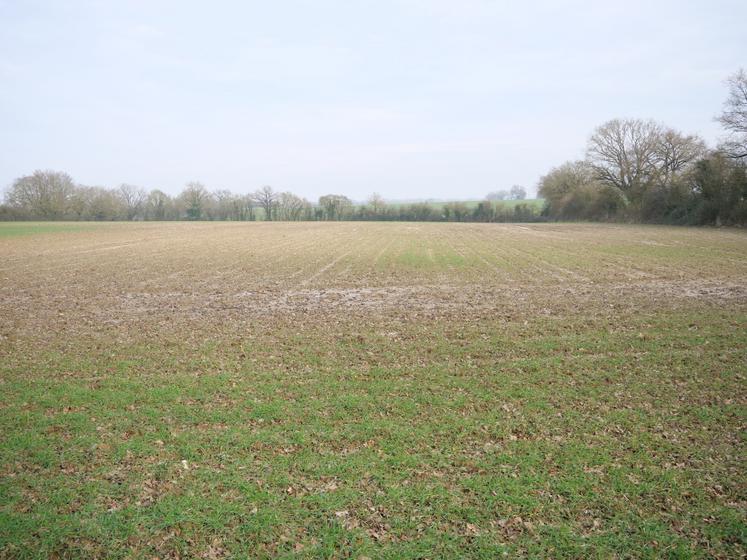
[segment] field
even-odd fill
[[[576,558],[739,558],[747,554],[747,484],[745,444],[747,417],[747,238],[746,231],[609,225],[549,224],[523,225],[384,223],[183,223],[0,224],[0,558],[493,558],[497,557]]]
[[[502,200],[492,201],[493,204],[500,208],[512,209],[516,206],[522,204],[534,208],[537,212],[541,211],[544,204],[544,199],[524,199],[522,200]],[[451,202],[461,203],[469,209],[472,210],[477,207],[479,203],[485,201],[484,200],[475,200],[453,201],[448,202],[442,201],[425,201],[435,209],[442,210],[445,206]],[[396,208],[409,205],[411,202],[391,202],[389,205]]]
[[[524,205],[530,207],[539,215],[545,203],[544,199],[525,199],[523,200],[508,200],[492,201],[492,203],[498,210],[512,210],[519,205]],[[435,200],[436,201],[419,201],[418,203],[424,202],[436,211],[442,212],[445,206],[453,202],[459,203],[471,211],[475,209],[482,200],[474,200],[452,201],[448,202]],[[388,207],[394,209],[410,206],[414,201],[407,202],[395,201],[387,202]],[[254,210],[257,220],[265,220],[265,214],[262,208],[255,208]],[[368,202],[354,203],[355,209],[365,206]]]

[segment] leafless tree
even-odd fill
[[[707,151],[704,141],[696,135],[684,135],[671,128],[661,130],[654,160],[658,173],[658,183],[664,186],[669,186],[676,176],[702,157],[706,156]]]
[[[264,186],[261,188],[254,192],[251,196],[252,200],[260,207],[264,210],[266,220],[271,221],[275,216],[275,211],[278,198],[278,194],[269,186]]]
[[[730,134],[723,142],[721,148],[726,154],[735,159],[747,158],[747,73],[743,68],[727,79],[727,84],[729,88],[729,94],[723,108],[723,112],[717,119]]]
[[[48,170],[44,171],[38,170],[31,175],[16,179],[6,194],[6,200],[9,205],[23,211],[30,216],[45,219],[58,219],[63,218],[68,210],[68,205],[75,189],[72,178],[66,173]]]
[[[308,201],[290,192],[283,192],[278,196],[277,207],[277,214],[280,220],[293,221],[300,220],[303,216],[305,211],[310,207]]]
[[[603,124],[595,130],[588,143],[587,156],[598,178],[603,182],[618,188],[626,194],[640,195],[657,175],[657,152],[659,148],[662,131],[662,127],[655,122],[630,119],[622,120],[616,119]]]
[[[145,190],[137,186],[126,184],[121,184],[118,189],[118,194],[124,204],[126,217],[127,220],[132,220],[140,214],[142,213],[144,205],[147,199],[147,194]]]

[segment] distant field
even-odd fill
[[[525,204],[534,208],[541,210],[544,204],[544,199],[527,199],[523,200],[512,200],[492,201],[494,205],[512,208],[520,204]],[[478,200],[450,201],[449,202],[441,201],[425,201],[434,208],[441,209],[448,204],[455,202],[463,204],[470,209],[474,209],[479,203],[484,201],[484,199]],[[396,208],[397,207],[406,206],[413,203],[411,202],[392,202],[388,205]]]
[[[525,225],[426,223],[180,223],[0,224],[0,558],[488,558],[503,557],[568,558],[740,558],[747,553],[747,485],[745,443],[747,385],[747,231],[610,225],[547,224]]]

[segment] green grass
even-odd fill
[[[568,324],[547,320],[520,327],[486,323],[458,329],[410,326],[396,342],[374,329],[299,339],[291,327],[272,336],[286,351],[279,363],[265,345],[239,339],[199,347],[171,346],[165,354],[143,346],[84,352],[40,353],[4,360],[2,409],[0,550],[15,558],[153,556],[214,550],[230,556],[371,557],[411,558],[446,556],[489,558],[504,552],[539,557],[706,557],[706,550],[726,558],[745,548],[744,510],[718,498],[744,490],[735,474],[743,465],[733,447],[734,429],[745,421],[745,410],[727,396],[743,391],[747,321],[724,310],[707,313],[652,316],[611,333],[605,325]]]
[[[68,222],[63,223],[47,222],[0,222],[0,239],[31,235],[46,234],[55,234],[86,231],[96,227],[97,224]]]

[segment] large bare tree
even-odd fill
[[[605,183],[613,185],[628,195],[639,195],[654,178],[657,172],[656,161],[662,129],[656,122],[633,119],[614,119],[602,125],[595,130],[588,143],[587,156],[598,178]]]
[[[747,158],[747,74],[743,68],[727,79],[727,84],[729,88],[729,94],[724,104],[723,110],[718,120],[730,134],[723,142],[720,148],[729,156],[736,159]]]
[[[6,200],[9,205],[26,213],[31,217],[36,217],[44,219],[60,219],[65,216],[75,188],[72,178],[66,173],[47,170],[37,170],[31,175],[16,179],[11,186],[6,194]]]
[[[677,176],[706,153],[705,143],[696,135],[685,135],[673,129],[665,127],[653,121],[628,119],[609,121],[595,130],[588,144],[587,157],[598,179],[604,184],[617,188],[633,201],[639,200],[651,187],[669,187]]]
[[[295,221],[299,220],[303,217],[304,213],[310,206],[306,200],[290,192],[283,192],[278,196],[277,205],[277,212],[279,219],[289,221]]]
[[[124,204],[127,220],[132,220],[139,215],[142,215],[147,197],[147,193],[143,188],[128,184],[121,184],[118,189],[118,194]]]
[[[278,195],[271,187],[266,185],[254,192],[251,196],[252,201],[264,210],[266,220],[271,221],[275,217],[275,213]]]

